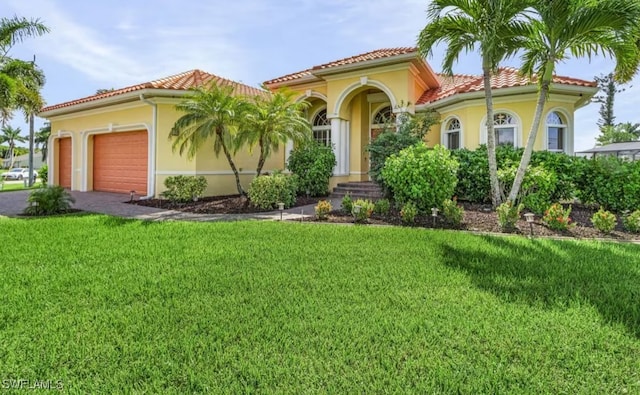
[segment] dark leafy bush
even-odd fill
[[[428,148],[424,143],[420,143],[405,149],[398,154],[392,155],[386,162],[382,172],[384,181],[397,204],[401,206],[412,201],[420,212],[430,212],[431,208],[436,207],[440,208],[443,201],[453,196],[457,180],[456,174],[459,166],[458,161],[452,157],[450,151],[439,145],[432,149]]]
[[[31,193],[27,200],[29,206],[25,208],[24,213],[30,215],[50,215],[66,213],[71,209],[71,204],[75,202],[75,199],[62,186],[53,186],[36,190]]]
[[[296,201],[297,184],[295,178],[279,173],[269,175],[264,175],[254,178],[251,183],[248,194],[250,200],[253,205],[262,209],[276,209],[279,202],[284,203],[286,208],[293,206]]]
[[[47,185],[48,181],[48,167],[45,163],[38,171],[38,174],[41,180],[42,185],[45,186]]]
[[[578,188],[578,198],[584,203],[594,203],[614,212],[622,212],[626,210],[634,210],[640,207],[640,161],[628,161],[614,157],[604,157],[593,159],[581,159],[581,166],[575,167],[578,174],[576,181]]]
[[[554,173],[540,166],[529,166],[525,175],[517,200],[518,203],[523,203],[524,207],[539,215],[543,214],[544,212],[552,203],[557,180]],[[498,176],[505,193],[509,192],[517,170],[516,166],[498,170]]]
[[[311,196],[326,196],[329,191],[329,180],[332,175],[336,162],[336,158],[331,147],[325,146],[313,141],[299,146],[292,151],[288,160],[287,167],[290,171],[298,177],[297,187],[298,187],[297,193],[301,195],[309,194]]]
[[[401,121],[399,126],[394,125],[385,125],[385,130],[367,146],[366,150],[369,152],[370,166],[369,174],[372,180],[384,187],[385,187],[381,173],[385,163],[386,159],[406,148],[414,145],[424,140],[424,137],[430,128],[438,122],[438,116],[436,112],[419,113],[414,116],[407,116]]]
[[[486,146],[482,145],[479,149],[472,151],[465,149],[451,151],[461,164],[458,173],[459,181],[456,190],[456,194],[460,199],[476,203],[487,203],[491,201],[487,153]],[[534,151],[530,163],[531,168],[541,167],[554,175],[556,180],[551,196],[550,201],[571,200],[576,194],[576,181],[577,175],[576,170],[580,163],[580,158],[575,158],[562,153],[556,153],[545,151]],[[524,149],[507,146],[500,146],[495,150],[499,170],[518,166]],[[505,186],[507,194],[510,190],[511,184]]]
[[[203,196],[207,186],[207,182],[204,176],[189,176],[180,175],[165,178],[164,184],[167,190],[161,193],[161,196],[175,203],[183,203],[197,200]]]

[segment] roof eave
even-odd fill
[[[348,64],[324,68],[312,69],[310,72],[317,76],[322,76],[345,72],[354,70],[391,64],[400,63],[418,58],[418,52],[411,52],[409,53],[391,56]]]
[[[38,113],[38,116],[47,119],[57,116],[92,109],[129,102],[133,102],[139,100],[141,94],[148,98],[153,97],[178,97],[183,96],[189,92],[189,90],[159,89],[146,88],[104,98],[89,101],[50,110]]]
[[[312,74],[298,78],[293,78],[288,80],[270,83],[264,81],[263,85],[270,89],[275,88],[276,89],[283,86],[288,86],[308,83],[313,82],[321,81],[322,79]]]
[[[416,111],[422,111],[430,109],[436,110],[440,108],[448,106],[463,101],[476,99],[485,97],[483,89],[478,91],[463,93],[455,93],[448,97],[434,102],[416,105]],[[580,94],[580,99],[576,103],[576,109],[580,108],[589,103],[592,96],[598,91],[598,87],[589,87],[567,84],[561,84],[555,83],[551,85],[551,93],[561,93]],[[507,96],[516,94],[536,92],[538,88],[536,84],[529,84],[520,86],[501,88],[492,88],[492,94],[494,97]]]

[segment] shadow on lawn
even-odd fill
[[[477,243],[461,245],[441,244],[446,266],[464,271],[471,276],[473,283],[481,289],[491,292],[507,302],[525,303],[550,309],[567,307],[572,301],[586,302],[595,307],[606,321],[623,324],[630,333],[640,339],[640,277],[639,273],[640,257],[640,247],[636,245],[607,243],[597,244],[535,240],[525,243],[522,239],[481,236],[477,236]]]

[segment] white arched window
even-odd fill
[[[494,129],[496,140],[496,146],[502,145],[506,145],[517,146],[517,136],[518,124],[512,115],[503,112],[499,112],[494,115]]]
[[[395,116],[392,110],[391,106],[386,106],[379,110],[374,117],[372,122],[373,126],[378,127],[384,127],[388,123],[395,121]]]
[[[321,144],[328,146],[332,145],[331,144],[331,127],[330,122],[327,118],[327,112],[326,108],[319,111],[314,117],[312,121],[312,128],[313,136],[314,140]]]
[[[553,111],[548,114],[546,121],[547,148],[549,151],[560,152],[565,152],[567,147],[567,123],[564,116],[559,112]]]
[[[459,118],[452,118],[445,123],[441,144],[450,149],[457,149],[461,148],[461,124]]]

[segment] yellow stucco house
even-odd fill
[[[154,81],[47,107],[39,114],[51,122],[52,134],[50,142],[49,183],[81,191],[95,190],[128,193],[133,190],[140,196],[156,196],[164,190],[163,180],[170,175],[204,175],[208,180],[208,196],[235,193],[233,176],[225,159],[214,157],[211,147],[203,147],[191,161],[172,151],[169,133],[179,115],[174,106],[189,89],[213,82],[234,86],[234,94],[257,95],[262,90],[195,70]],[[316,140],[333,146],[337,161],[331,183],[368,180],[369,163],[365,147],[391,116],[403,113],[414,113],[433,109],[441,115],[441,122],[428,133],[426,140],[429,145],[441,144],[451,149],[464,148],[473,149],[486,142],[486,115],[482,77],[471,75],[446,76],[436,73],[414,48],[394,48],[378,50],[314,67],[267,81],[264,85],[271,91],[285,86],[299,93],[298,99],[311,103],[308,114]],[[502,68],[492,81],[495,114],[494,121],[498,143],[524,145],[533,118],[537,89],[536,84],[518,75],[516,69]],[[555,76],[535,148],[573,154],[574,111],[588,103],[597,90],[595,82]],[[245,188],[253,178],[258,156],[246,150],[237,154],[236,158]],[[265,169],[284,169],[292,144],[288,144],[266,162]]]

